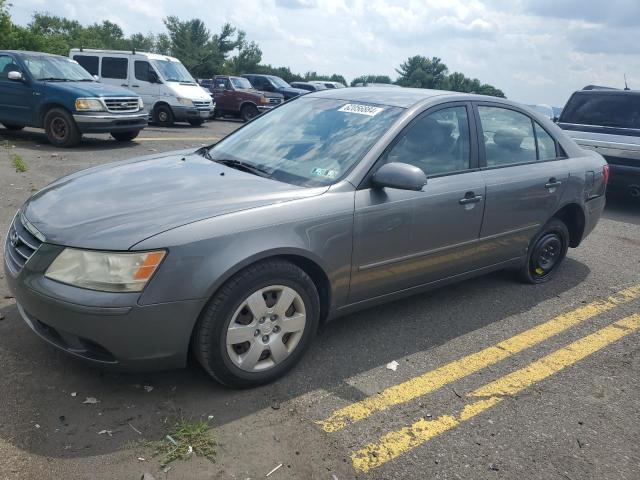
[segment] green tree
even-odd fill
[[[355,86],[359,84],[365,85],[368,83],[375,83],[392,84],[393,82],[389,76],[385,75],[375,75],[371,74],[369,75],[363,75],[353,79],[351,82],[350,86]]]
[[[437,57],[433,57],[429,59],[423,56],[417,55],[407,59],[407,61],[401,64],[397,72],[400,76],[396,83],[402,86],[408,87],[437,89],[442,87],[447,76],[448,70],[447,66]]]
[[[238,54],[228,59],[226,69],[229,74],[239,75],[245,73],[252,73],[257,69],[262,59],[262,52],[257,43],[253,42],[247,42],[245,41],[238,51]]]

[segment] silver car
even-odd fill
[[[5,263],[8,283],[24,321],[48,343],[95,364],[134,369],[183,367],[191,350],[212,377],[229,386],[246,387],[266,383],[284,374],[301,358],[321,323],[353,311],[499,269],[515,269],[527,283],[543,283],[554,277],[569,247],[577,247],[595,226],[604,206],[608,167],[600,155],[582,150],[545,117],[507,100],[450,92],[397,88],[343,88],[310,93],[253,120],[212,147],[155,155],[93,168],[62,178],[31,197],[17,213],[6,238]]]

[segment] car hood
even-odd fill
[[[165,84],[174,92],[176,96],[186,98],[197,101],[210,101],[211,97],[210,93],[199,85],[195,84],[187,83],[183,83],[170,81]]]
[[[286,88],[282,88],[281,90],[284,94],[284,92],[299,95],[303,95],[309,93],[309,91],[307,90],[301,89],[299,88],[290,87]]]
[[[94,97],[98,96],[109,97],[120,97],[124,96],[129,97],[133,96],[136,97],[140,96],[136,93],[124,88],[98,82],[58,82],[50,81],[41,83],[46,83],[47,88],[75,95],[78,97]]]
[[[234,212],[321,194],[326,188],[306,188],[280,182],[223,166],[194,153],[174,153],[146,157],[93,168],[59,179],[31,197],[22,209],[25,216],[44,236],[48,243],[100,250],[126,250],[143,240],[162,232],[193,222]]]

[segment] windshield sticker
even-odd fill
[[[378,114],[384,110],[384,108],[367,105],[351,104],[347,104],[337,110],[341,112],[354,113],[364,115],[372,117]]]
[[[316,176],[334,179],[338,177],[338,171],[336,170],[321,168],[315,168],[311,170],[311,175]]]

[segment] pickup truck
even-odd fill
[[[0,50],[0,121],[8,130],[20,130],[27,126],[43,128],[51,144],[58,147],[72,147],[79,143],[83,133],[110,133],[117,141],[130,141],[137,137],[140,131],[147,126],[148,115],[143,109],[143,102],[140,96],[126,89],[101,83],[75,61],[65,57],[36,52]]]
[[[621,90],[587,87],[587,89],[575,92],[571,97],[561,114],[558,124],[565,132],[583,148],[593,150],[602,155],[609,164],[611,177],[608,186],[608,193],[621,194],[640,200],[640,91]]]
[[[282,95],[278,93],[264,92],[259,91],[253,88],[252,84],[245,78],[234,76],[219,75],[214,78],[210,88],[216,105],[214,113],[214,117],[225,116],[229,116],[240,117],[243,121],[248,121],[257,116],[283,103],[284,99]]]

